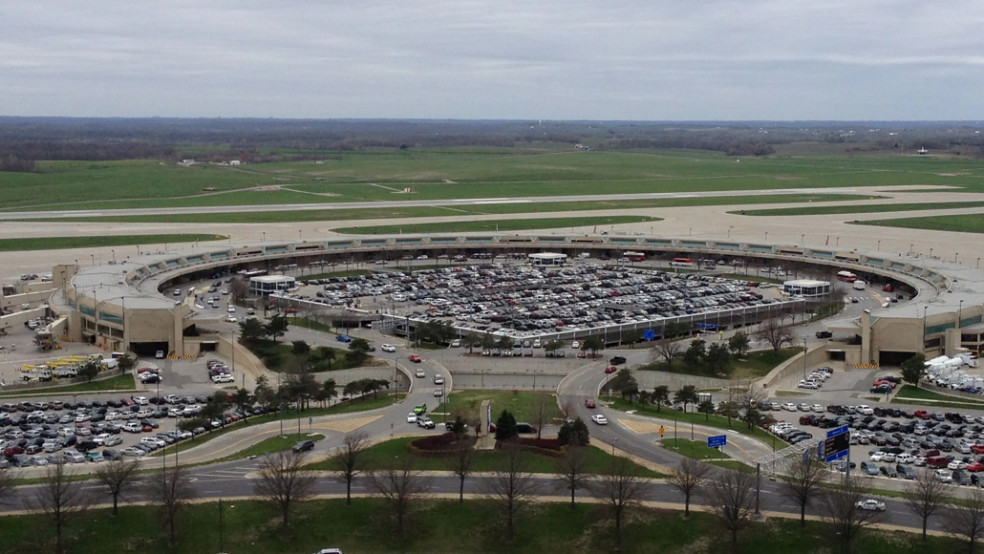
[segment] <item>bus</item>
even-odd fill
[[[697,268],[692,258],[679,257],[674,257],[670,263],[670,267]]]
[[[848,282],[852,283],[857,280],[857,276],[850,271],[842,270],[836,274],[837,279],[844,282]]]
[[[634,262],[641,262],[645,260],[645,253],[629,251],[624,253],[624,257],[628,259],[629,261]]]

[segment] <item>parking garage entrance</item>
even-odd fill
[[[880,351],[878,361],[880,366],[900,366],[905,361],[913,356],[915,352],[884,351],[883,351]]]

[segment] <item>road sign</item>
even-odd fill
[[[709,436],[707,440],[707,445],[712,448],[717,447],[722,447],[727,444],[726,435],[717,435],[715,436]]]
[[[818,453],[827,464],[834,461],[847,456],[850,445],[850,435],[848,430],[848,426],[842,426],[828,431],[825,440],[818,445]]]
[[[653,329],[646,329],[643,334],[643,338],[647,341],[651,341],[655,339],[655,333]]]

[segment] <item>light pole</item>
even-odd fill
[[[878,240],[877,243],[877,251],[880,251],[880,248],[881,240]]]
[[[768,231],[765,231],[764,234],[764,240],[767,241],[768,239]]]
[[[956,323],[956,328],[959,329],[961,328],[962,309],[962,305],[963,301],[962,298],[958,303],[958,315]]]
[[[805,245],[805,233],[803,234],[801,234],[801,245]]]
[[[807,352],[807,338],[803,337],[804,350],[803,357],[803,379],[806,380]]]
[[[111,249],[113,263],[114,262],[115,264],[116,260],[115,249]]]

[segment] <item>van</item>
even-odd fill
[[[926,461],[926,466],[929,468],[936,468],[934,469],[945,468],[949,464],[950,460],[943,456],[934,456],[932,457],[928,457]]]

